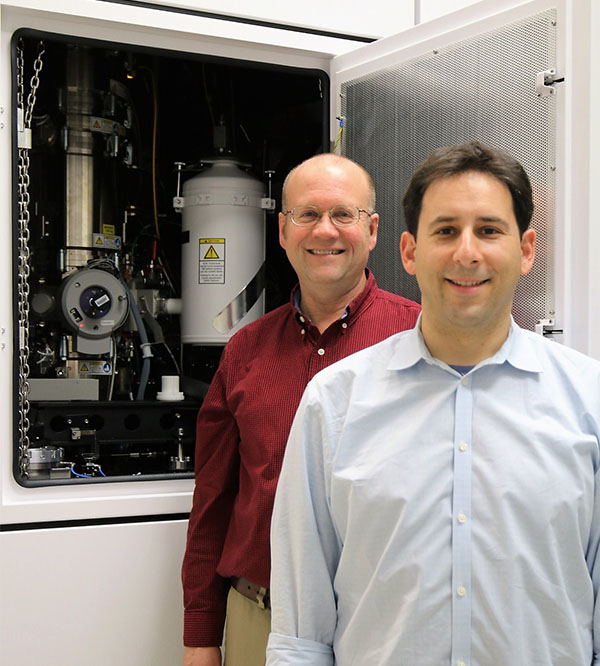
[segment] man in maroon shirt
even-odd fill
[[[226,346],[220,364],[198,416],[196,454],[196,484],[182,574],[184,593],[184,666],[219,666],[226,611],[225,666],[263,666],[270,624],[269,595],[270,559],[269,532],[274,496],[288,434],[297,407],[307,382],[321,369],[350,354],[414,325],[420,309],[416,303],[379,289],[366,265],[377,238],[378,214],[374,212],[375,194],[371,177],[362,167],[342,156],[323,153],[304,162],[289,173],[283,188],[283,211],[279,215],[280,242],[298,276],[299,284],[293,291],[290,302],[241,329]]]

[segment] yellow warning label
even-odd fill
[[[103,238],[100,236],[98,236],[98,237],[95,242],[96,242],[97,245],[99,245],[103,246],[104,244]]]
[[[80,375],[104,375],[102,376],[110,375],[112,371],[112,365],[109,361],[98,360],[96,361],[92,360],[88,362],[79,362],[79,371]]]
[[[113,225],[107,224],[103,224],[102,227],[102,233],[106,235],[113,235],[114,237],[115,231],[115,226]]]
[[[101,129],[101,125],[99,121],[96,118],[96,120],[92,122],[92,128],[95,129]]]
[[[226,246],[226,238],[199,238],[199,252],[198,257],[199,261],[198,284],[208,285],[211,284],[225,284]]]
[[[220,259],[220,258],[215,249],[213,245],[211,245],[208,250],[204,256],[204,259]]]

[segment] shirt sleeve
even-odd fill
[[[600,469],[597,469],[595,477],[595,487],[594,510],[592,521],[590,544],[588,551],[588,565],[591,574],[594,592],[594,609],[592,629],[594,657],[593,666],[600,666],[600,602],[599,598],[600,580]]]
[[[272,625],[267,651],[267,666],[284,666],[293,665],[330,666],[334,663],[333,643],[337,617],[334,578],[341,551],[341,543],[330,512],[329,491],[330,465],[327,460],[330,436],[328,432],[326,410],[312,381],[308,386],[295,417],[290,434],[276,496],[271,531],[272,562],[271,583]]]
[[[230,586],[228,581],[217,574],[217,568],[222,552],[238,487],[239,471],[239,431],[234,417],[227,405],[228,362],[230,357],[230,349],[226,347],[220,364],[198,415],[197,424],[195,467],[196,482],[188,529],[187,543],[182,570],[184,601],[184,645],[192,647],[221,646],[225,618],[227,594]]]

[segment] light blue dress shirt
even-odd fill
[[[267,651],[267,665],[355,666],[587,666],[600,664],[600,614],[596,602],[600,577],[600,452],[600,363],[512,324],[503,348],[463,376],[428,353],[418,325],[347,358],[320,372],[308,385],[292,427],[276,498],[272,529],[272,628]]]

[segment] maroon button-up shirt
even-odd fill
[[[275,492],[290,427],[306,384],[320,370],[336,361],[414,325],[420,311],[418,304],[378,288],[370,272],[365,288],[348,306],[344,317],[336,321],[322,334],[294,307],[294,292],[289,304],[278,308],[240,330],[226,346],[218,369],[198,415],[196,453],[196,483],[182,573],[184,592],[184,644],[188,646],[217,646],[221,644],[230,576],[242,576],[264,587],[269,587],[270,567],[270,522]]]

